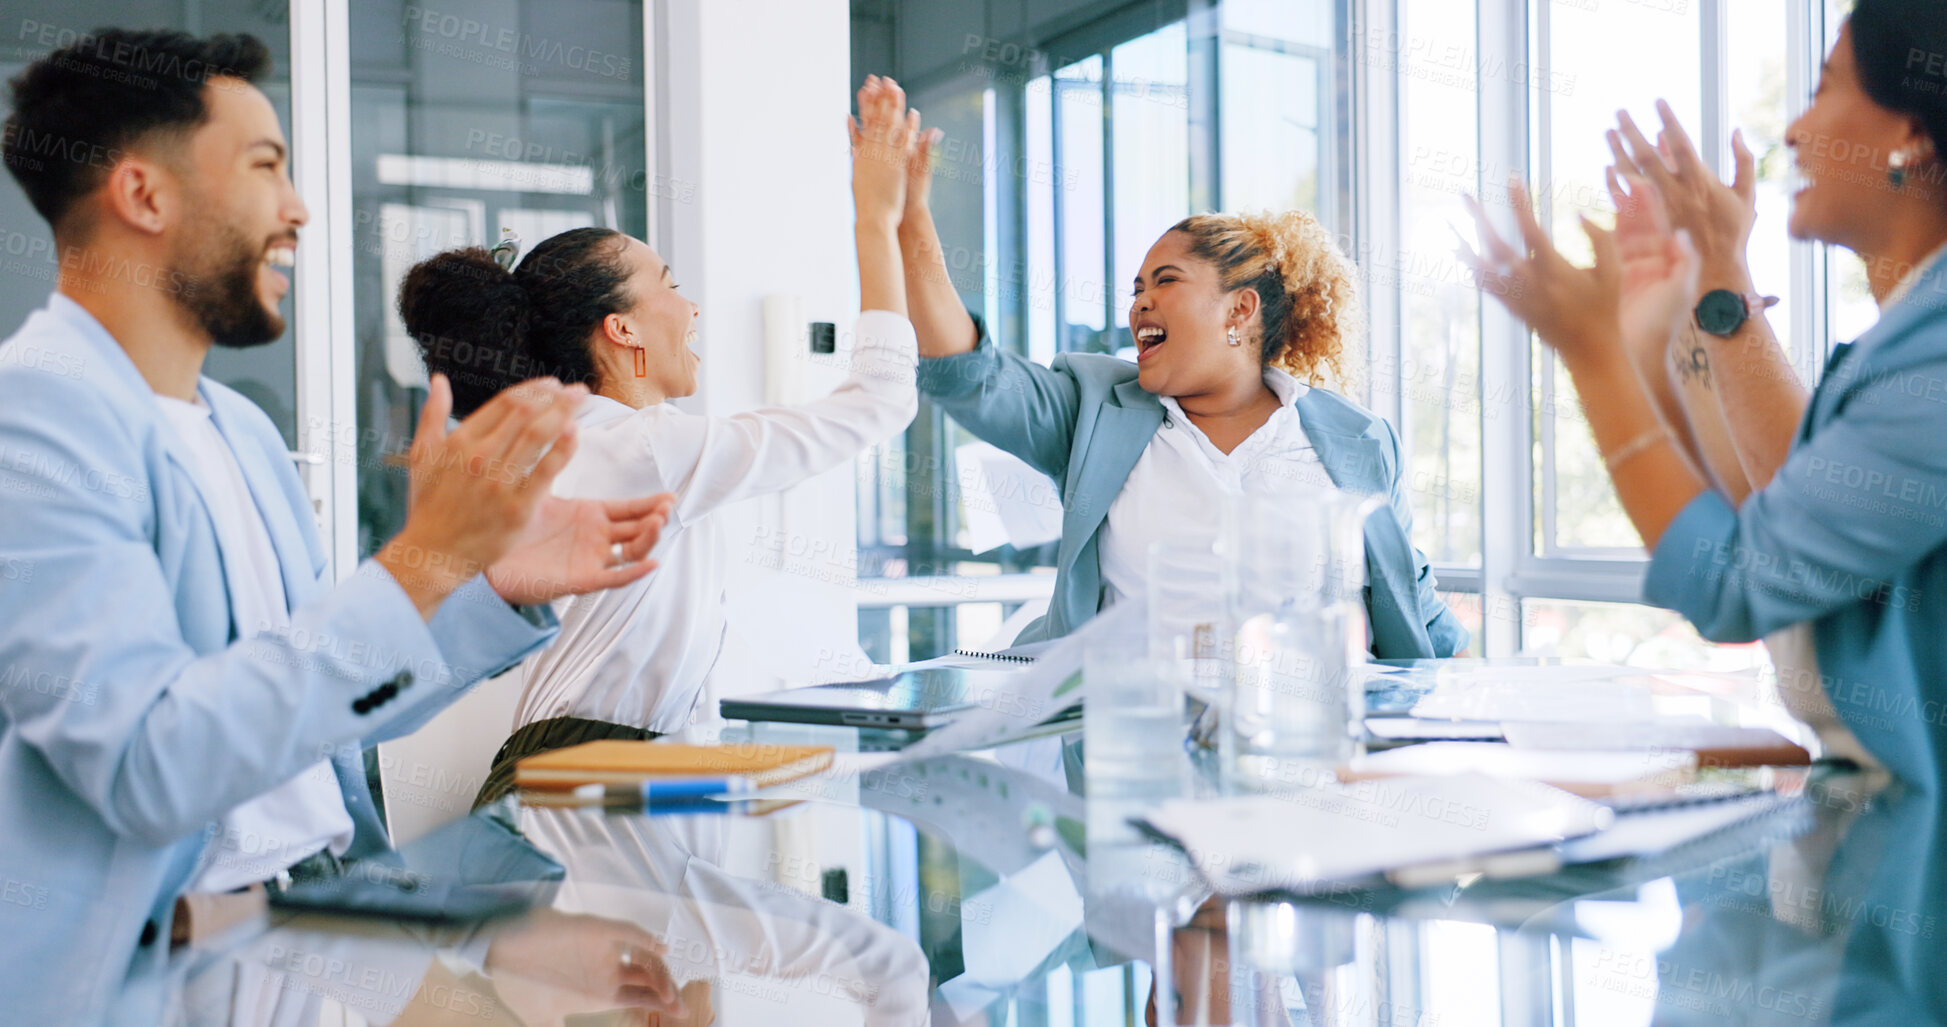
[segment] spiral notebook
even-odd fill
[[[953,655],[1023,663],[1034,663],[1034,658],[1030,656],[1011,655],[1005,652],[987,652],[964,649],[953,649]]]
[[[953,652],[954,656],[969,657],[1019,663],[1032,663],[1059,640],[1053,639],[1045,641],[1026,643],[994,651],[956,648]]]

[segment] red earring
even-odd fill
[[[646,377],[646,350],[638,348],[634,352],[635,374],[636,378],[641,378]]]

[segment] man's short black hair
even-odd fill
[[[212,77],[227,76],[254,83],[270,70],[271,56],[265,44],[251,35],[222,34],[201,38],[175,30],[129,30],[108,28],[80,36],[77,41],[34,62],[10,82],[12,111],[0,133],[0,156],[37,211],[57,232],[77,201],[99,187],[124,152],[158,132],[188,132],[207,120],[204,87]]]

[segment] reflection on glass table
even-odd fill
[[[1839,767],[1818,767],[1802,798],[1678,848],[1504,880],[1469,872],[1428,887],[1335,888],[1318,894],[1215,899],[1184,854],[1131,826],[1130,818],[1162,801],[1214,795],[1211,761],[1187,755],[1168,772],[1121,785],[1081,773],[1072,736],[1044,738],[982,753],[893,765],[861,748],[851,729],[814,728],[843,751],[836,771],[799,789],[796,804],[767,813],[650,814],[597,809],[509,808],[528,838],[567,869],[548,910],[476,930],[454,932],[309,916],[180,953],[184,1023],[921,1024],[1552,1024],[1941,1022],[1945,1016],[1938,919],[1947,887],[1934,782],[1885,783]]]

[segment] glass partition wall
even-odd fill
[[[404,523],[406,479],[392,456],[406,448],[425,398],[426,371],[396,312],[397,284],[414,263],[450,247],[492,244],[511,229],[528,249],[554,233],[581,226],[603,226],[643,238],[648,230],[642,6],[639,0],[510,0],[437,10],[396,0],[353,0],[350,8],[352,221],[358,438],[358,554],[369,555]]]

